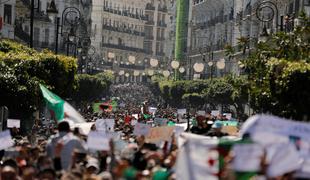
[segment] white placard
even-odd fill
[[[20,120],[18,119],[7,119],[7,128],[12,128],[17,127],[15,128],[20,128]]]
[[[115,123],[114,119],[98,119],[97,121],[96,119],[95,125],[97,130],[99,131],[110,132],[114,132],[114,127]]]
[[[132,114],[132,118],[133,116],[137,121],[139,119],[139,115],[137,114]]]
[[[257,172],[261,170],[261,163],[264,152],[263,147],[257,144],[235,144],[232,150],[234,155],[234,156],[232,168],[236,171],[241,172]]]
[[[131,123],[132,126],[135,126],[138,122],[138,120],[132,120]]]
[[[143,135],[145,136],[149,134],[151,127],[151,126],[147,124],[138,123],[136,124],[135,125],[135,126],[133,134],[136,135]]]
[[[205,116],[206,114],[207,113],[203,110],[200,110],[199,112],[198,110],[196,114],[201,116]]]
[[[177,137],[182,133],[185,131],[184,126],[180,126],[176,124],[175,127],[174,131],[175,135],[175,137]]]
[[[220,111],[218,110],[212,110],[211,113],[212,116],[216,116],[220,115]]]
[[[148,111],[150,112],[148,113],[154,114],[157,110],[157,108],[153,107],[149,107]]]
[[[9,130],[5,130],[7,131],[0,132],[0,150],[3,150],[13,146],[14,145],[13,142],[11,135]]]
[[[87,143],[87,145],[89,149],[98,150],[106,150],[106,151],[110,150],[109,141],[110,141],[110,137],[107,136],[106,133],[103,132],[91,131],[88,136]]]
[[[166,126],[168,122],[168,119],[166,118],[155,118],[154,120],[154,124],[157,126]]]
[[[182,115],[186,114],[187,112],[187,110],[185,109],[178,109],[177,112],[177,114]]]
[[[247,120],[242,126],[240,133],[241,136],[248,133],[251,134],[262,132],[266,132],[273,133],[285,136],[290,136],[299,137],[305,139],[310,139],[310,123],[307,123],[289,120],[269,115],[255,115]]]
[[[230,113],[223,113],[224,116],[225,114],[226,119],[229,120],[232,118],[232,114]]]

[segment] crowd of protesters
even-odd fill
[[[203,115],[192,113],[178,114],[177,109],[164,107],[160,105],[156,105],[156,101],[150,101],[144,90],[131,85],[118,85],[113,96],[121,97],[119,100],[126,105],[111,111],[103,111],[100,113],[93,114],[86,120],[89,122],[94,122],[98,119],[114,119],[115,123],[113,131],[119,133],[120,137],[118,140],[111,139],[109,145],[109,151],[96,151],[87,147],[87,134],[77,127],[73,126],[67,121],[46,124],[46,119],[36,120],[31,132],[28,136],[20,136],[17,128],[12,128],[11,133],[15,143],[13,147],[1,151],[1,180],[17,180],[21,179],[28,180],[52,180],[56,179],[67,180],[112,180],[116,179],[135,180],[149,180],[188,179],[188,178],[177,176],[178,166],[177,167],[178,155],[180,152],[180,145],[177,141],[177,136],[173,134],[170,141],[163,141],[159,143],[154,143],[148,142],[145,136],[135,135],[133,134],[135,126],[132,122],[148,124],[148,123],[155,127],[154,122],[155,118],[163,118],[168,120],[167,124],[183,124],[186,132],[193,134],[201,135],[198,139],[202,137],[209,137],[214,138],[229,137],[231,134],[222,131],[223,125],[220,121],[226,121],[227,117],[219,115],[214,117],[209,111]],[[216,179],[253,179],[257,178],[275,180],[293,179],[293,170],[282,174],[276,177],[267,177],[265,176],[268,165],[263,156],[260,165],[260,171],[257,175],[239,174],[233,173],[230,165],[221,166],[219,173],[213,174]],[[226,145],[224,149],[219,151],[225,154],[222,163],[230,164],[233,158]],[[90,131],[97,131],[97,127],[94,123],[90,128]],[[149,106],[156,106],[156,112],[150,112]],[[129,88],[133,94],[124,96]],[[208,161],[209,164],[214,164],[214,161]],[[143,92],[143,96],[135,92]],[[209,171],[207,168],[199,171]],[[136,102],[140,101],[139,105],[132,101]],[[147,98],[142,98],[145,94]],[[140,100],[134,100],[136,98]]]

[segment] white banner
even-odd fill
[[[106,150],[106,151],[110,150],[109,141],[110,143],[110,138],[106,133],[102,132],[95,131],[91,131],[88,136],[87,143],[87,145],[89,149],[98,150]]]
[[[0,150],[3,150],[13,146],[14,144],[9,130],[5,130],[7,131],[0,132]]]
[[[289,120],[269,115],[257,115],[248,119],[243,125],[240,131],[240,135],[248,134],[253,134],[261,132],[268,132],[287,136],[287,137],[291,136],[298,137],[306,139],[310,139],[310,123],[306,123]]]

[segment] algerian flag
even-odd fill
[[[44,98],[45,99],[47,108],[49,109],[52,115],[57,121],[61,121],[64,120],[64,119],[73,121],[75,123],[81,123],[85,122],[84,118],[68,103],[55,94],[48,90],[47,88],[40,84],[40,88]]]

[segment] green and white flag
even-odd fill
[[[52,92],[50,91],[44,86],[40,84],[40,88],[43,96],[45,100],[47,108],[50,110],[52,117],[54,117],[58,122],[63,120],[67,120],[71,121],[75,123],[84,123],[85,121],[83,117],[67,102]]]

